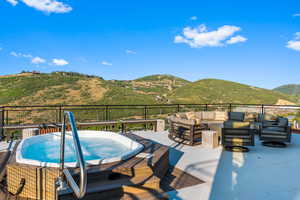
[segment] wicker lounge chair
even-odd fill
[[[169,119],[170,129],[169,138],[177,142],[178,142],[189,145],[197,145],[202,143],[202,132],[203,130],[207,130],[209,129],[207,123],[207,121],[225,121],[226,119],[226,115],[227,113],[219,111],[204,111],[202,112],[196,112],[178,113],[168,118]]]
[[[291,127],[287,118],[280,117],[276,119],[278,120],[268,121],[264,121],[262,122],[262,126],[259,133],[260,139],[262,142],[263,140],[263,145],[267,146],[276,147],[284,147],[287,145],[284,143],[290,143],[291,141]]]
[[[207,128],[205,125],[198,123],[194,120],[185,119],[179,118],[173,116],[169,118],[170,130],[169,138],[175,141],[175,142],[182,143],[188,145],[192,145],[190,146],[201,144],[201,138],[202,134],[201,132],[202,130],[206,130]]]
[[[255,130],[251,128],[251,122],[244,122],[245,116],[245,114],[241,112],[229,112],[228,115],[229,120],[224,122],[224,126],[222,129],[222,145],[224,146],[226,150],[231,151],[239,151],[246,152],[250,150],[244,146],[254,146],[254,134]]]

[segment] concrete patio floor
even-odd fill
[[[254,147],[250,147],[250,152],[246,153],[235,153],[223,151],[221,146],[213,150],[198,146],[194,147],[179,145],[167,138],[168,132],[161,132],[157,133],[140,131],[134,133],[136,134],[171,147],[170,154],[170,163],[175,166],[206,182],[205,183],[174,191],[169,192],[170,199],[182,200],[193,200],[197,199],[204,200],[261,200],[300,200],[300,186],[299,182],[300,176],[300,135],[293,135],[291,144],[286,148],[271,148],[262,146],[260,141],[256,137],[256,143]]]

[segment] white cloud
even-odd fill
[[[15,6],[19,3],[18,2],[17,0],[5,0],[8,2],[12,5]]]
[[[56,58],[52,60],[52,63],[58,66],[62,66],[70,64],[69,63],[69,62],[63,59],[58,59]]]
[[[39,64],[44,63],[47,61],[44,59],[39,57],[35,57],[33,58],[32,58],[31,62],[34,64]]]
[[[198,17],[197,16],[193,16],[189,18],[191,19],[190,20],[194,21],[198,19]]]
[[[228,44],[233,44],[241,42],[246,42],[247,40],[248,39],[242,36],[238,35],[233,37],[232,37],[228,40],[225,42]]]
[[[226,44],[226,40],[229,39],[229,42],[232,37],[236,32],[241,30],[241,28],[236,26],[225,25],[221,27],[214,31],[208,31],[206,25],[202,24],[195,28],[187,27],[183,29],[183,31],[182,35],[179,35],[175,36],[174,42],[177,43],[185,43],[189,45],[189,46],[193,48],[212,47],[218,47],[226,45]],[[242,39],[240,38],[234,38],[233,40]],[[227,43],[228,44],[234,44],[232,43]],[[242,41],[238,41],[236,42],[240,42]],[[245,39],[247,38],[242,37]]]
[[[289,40],[286,46],[288,48],[298,51],[300,51],[300,41],[291,40],[290,42]]]
[[[106,61],[102,61],[101,64],[103,65],[110,66],[114,65],[111,63]]]
[[[28,54],[18,53],[14,51],[13,50],[10,54],[11,56],[18,57],[30,58],[34,57],[30,54]]]
[[[287,43],[286,47],[297,51],[300,51],[300,32],[296,32],[294,35],[294,38]]]
[[[71,11],[72,9],[72,7],[62,2],[55,0],[19,0],[26,4],[28,6],[36,9],[40,11],[42,11],[46,13],[66,13]],[[5,0],[7,1],[13,5],[15,6],[18,2],[17,0]]]
[[[296,13],[292,15],[295,17],[299,17],[300,15],[300,13]]]
[[[30,54],[23,54],[21,55],[25,58],[31,58],[34,57]]]
[[[31,63],[35,64],[39,64],[46,63],[46,59],[44,59],[38,56],[33,56],[30,54],[26,54],[20,53],[13,51],[9,53],[11,54],[9,55],[20,58],[21,57],[26,58],[31,60]],[[62,66],[70,64],[69,63],[69,62],[63,59],[54,58],[51,63],[47,63],[50,65],[53,64],[58,66]]]
[[[132,50],[126,50],[125,52],[128,54],[136,54],[136,52]]]
[[[23,0],[23,2],[27,5],[36,9],[42,11],[49,13],[66,13],[71,11],[72,9],[73,8],[68,5],[63,3],[55,0]]]

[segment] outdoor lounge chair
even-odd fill
[[[284,147],[287,145],[284,143],[290,143],[291,141],[291,127],[287,118],[280,117],[275,121],[263,121],[262,126],[259,133],[260,139],[262,142],[263,140],[263,145],[273,147]]]
[[[202,111],[200,112],[194,112],[178,113],[169,117],[168,120],[169,118],[170,129],[169,138],[177,142],[178,142],[189,145],[194,145],[201,144],[202,142],[202,131],[205,130],[209,130],[208,123],[209,122],[216,122],[225,121],[227,118],[227,114],[226,112],[218,111]]]
[[[245,114],[241,112],[231,112],[229,113],[228,114],[228,121],[225,121],[222,130],[222,144],[225,148],[226,150],[231,151],[246,152],[250,150],[244,146],[254,146],[254,136],[255,130],[251,128],[251,122],[244,122]]]
[[[170,129],[169,138],[176,142],[188,145],[192,145],[190,146],[201,144],[202,132],[202,130],[206,130],[208,126],[202,125],[204,124],[199,123],[199,121],[191,119],[186,119],[182,117],[183,118],[173,116],[172,115],[169,119]]]

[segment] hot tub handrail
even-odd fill
[[[65,111],[63,120],[61,136],[61,150],[60,155],[61,173],[61,177],[63,177],[64,176],[73,191],[78,199],[80,199],[84,197],[86,192],[87,180],[87,175],[84,158],[83,155],[79,138],[75,122],[75,118],[73,113],[68,111]],[[66,125],[66,121],[68,117],[71,127],[72,133],[76,154],[77,159],[77,163],[80,168],[80,184],[78,188],[78,186],[74,180],[71,174],[67,168],[64,168],[64,163],[65,145]]]

